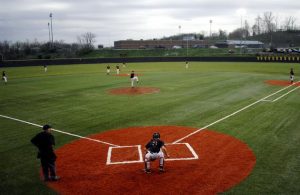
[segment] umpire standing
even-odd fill
[[[44,125],[42,129],[43,129],[43,131],[39,133],[31,139],[32,144],[34,144],[39,150],[37,157],[38,158],[40,158],[44,177],[44,181],[56,181],[60,178],[56,175],[56,171],[55,162],[57,157],[56,156],[54,152],[53,147],[55,145],[55,141],[54,137],[51,133],[52,127],[49,125]],[[49,177],[49,173],[50,171],[50,175]]]

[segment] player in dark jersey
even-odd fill
[[[293,68],[291,68],[290,73],[290,81],[292,85],[294,81],[294,73]]]
[[[161,140],[160,139],[160,134],[158,133],[154,133],[153,136],[153,138],[149,141],[145,147],[146,147],[145,164],[145,172],[147,173],[151,173],[150,162],[155,160],[158,159],[159,159],[159,168],[160,172],[164,172],[164,162],[165,154],[168,158],[169,156],[167,150],[163,141]]]

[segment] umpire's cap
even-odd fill
[[[48,124],[44,125],[42,129],[45,130],[49,130],[47,129],[53,128],[49,125]]]

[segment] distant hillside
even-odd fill
[[[282,48],[295,47],[300,47],[300,31],[280,31],[276,32],[257,35],[255,36],[249,37],[246,39],[253,40],[257,40],[262,42],[266,44],[265,45],[270,47],[277,48],[284,47]]]

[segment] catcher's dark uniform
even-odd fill
[[[160,140],[155,140],[153,139],[149,142],[148,142],[146,146],[145,146],[147,150],[151,153],[159,153],[162,146],[164,146],[164,142]]]
[[[290,80],[292,84],[294,80],[294,72],[292,68],[290,71]]]
[[[55,165],[56,157],[57,159],[55,152],[54,154],[53,146],[55,145],[55,141],[54,137],[51,133],[44,131],[39,133],[31,139],[32,144],[33,144],[39,149],[38,156],[36,157],[40,158],[43,171],[44,179],[47,180],[55,179],[56,177],[56,170]],[[49,170],[50,172],[50,178],[49,175]]]
[[[164,172],[164,157],[165,159],[164,153],[162,150],[162,149],[166,150],[164,147],[165,145],[163,141],[159,139],[161,138],[160,137],[159,133],[154,133],[153,135],[153,139],[152,139],[147,143],[145,147],[147,150],[147,152],[145,156],[145,169],[146,173],[150,173],[150,162],[155,160],[158,159],[159,159],[159,163],[160,171],[163,172]]]

